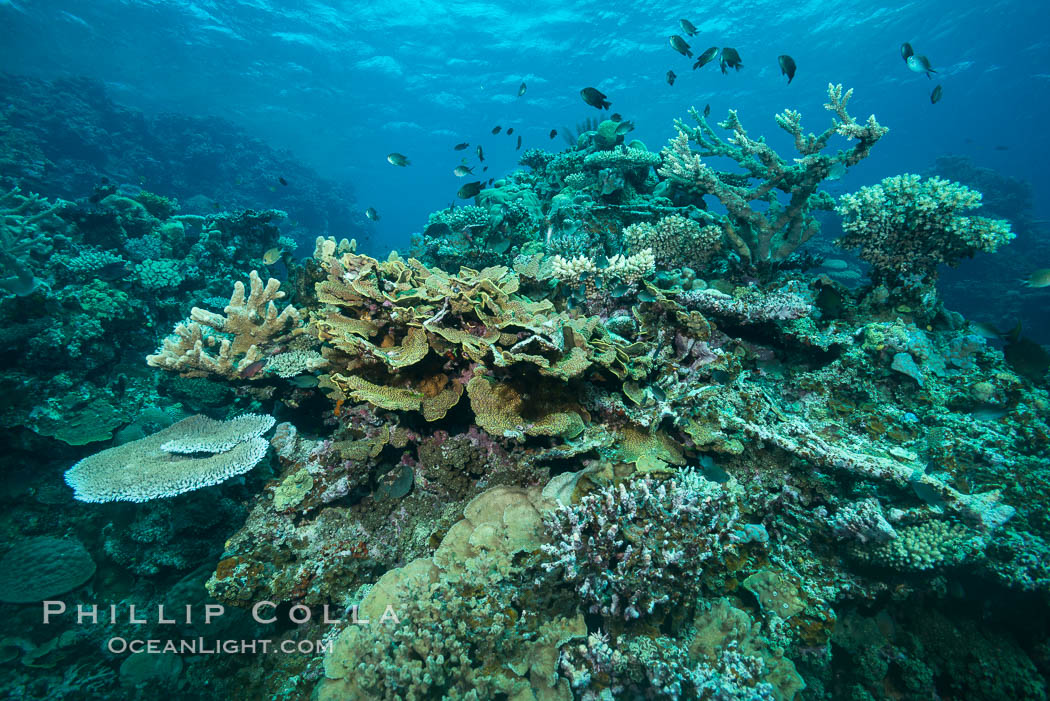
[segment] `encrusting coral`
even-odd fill
[[[386,573],[364,597],[357,609],[357,617],[371,621],[368,626],[351,625],[344,629],[325,658],[325,680],[319,690],[318,701],[349,701],[353,699],[496,698],[573,699],[567,680],[557,674],[560,647],[571,641],[584,638],[586,631],[582,615],[552,611],[516,611],[512,602],[517,597],[515,583],[525,569],[520,560],[534,554],[546,540],[542,517],[555,503],[538,489],[495,487],[479,495],[463,508],[463,519],[451,527],[430,558],[419,558]],[[500,630],[498,635],[475,636],[479,630]]]

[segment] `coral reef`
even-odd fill
[[[167,219],[165,209],[177,200],[184,212],[200,215],[214,214],[217,209],[237,210],[276,208],[288,213],[289,219],[311,235],[335,233],[350,234],[367,230],[364,216],[353,207],[353,192],[322,179],[317,173],[224,119],[166,113],[151,115],[113,103],[101,82],[84,78],[62,77],[52,80],[0,73],[0,90],[8,98],[0,112],[0,178],[16,180],[25,188],[51,198],[75,199],[84,196],[100,183],[110,192],[134,197],[144,195],[149,213],[159,219]],[[292,186],[281,186],[277,177],[282,177]]]
[[[15,470],[5,486],[12,540],[77,536],[96,560],[62,584],[92,586],[129,600],[224,604],[230,613],[223,636],[295,643],[295,653],[238,658],[109,656],[95,666],[71,666],[125,628],[118,622],[10,643],[12,686],[31,699],[45,693],[29,671],[65,663],[45,677],[54,690],[78,683],[101,694],[158,687],[200,697],[317,699],[406,698],[611,699],[1040,698],[1045,695],[1050,544],[1050,400],[1043,368],[945,308],[932,285],[939,265],[1006,243],[1004,224],[965,215],[978,196],[958,183],[904,176],[841,198],[845,245],[873,265],[869,280],[838,258],[809,275],[817,211],[833,209],[821,181],[861,161],[886,131],[873,118],[859,124],[845,110],[851,94],[832,85],[827,106],[835,123],[820,135],[804,134],[797,111],[778,115],[801,157],[785,160],[729,114],[725,140],[698,113],[659,156],[626,136],[632,126],[611,120],[584,125],[566,152],[526,151],[522,170],[495,181],[469,205],[434,213],[410,251],[376,259],[319,230],[312,256],[263,267],[262,253],[283,239],[277,212],[183,215],[163,196],[106,192],[91,203],[54,203],[16,191],[3,197],[5,272],[5,420],[18,450],[63,446],[41,476]],[[262,626],[249,613],[259,601],[281,613],[326,611],[334,620]],[[190,621],[144,631],[165,640],[203,635]],[[707,160],[734,160],[743,173],[715,171]],[[836,135],[854,142],[836,154],[823,153]],[[37,612],[4,603],[21,624]],[[74,492],[56,483],[61,462]]]

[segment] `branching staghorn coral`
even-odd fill
[[[19,296],[29,295],[36,287],[37,283],[32,270],[25,259],[39,234],[40,227],[56,221],[63,226],[56,214],[69,203],[60,200],[51,206],[46,200],[35,195],[25,196],[17,187],[0,195],[0,289]]]
[[[708,263],[722,249],[722,231],[720,227],[710,224],[703,226],[697,222],[679,215],[673,215],[662,218],[654,224],[641,222],[629,225],[623,230],[624,246],[631,253],[651,248],[657,264],[662,268],[676,268],[685,265],[693,267],[701,267]]]
[[[812,310],[812,306],[807,300],[797,293],[781,290],[763,293],[756,289],[750,288],[738,296],[732,296],[713,289],[696,290],[683,293],[677,300],[687,308],[695,309],[713,316],[732,319],[740,323],[753,324],[802,318],[808,316]]]
[[[687,191],[699,196],[713,195],[727,208],[727,216],[708,215],[710,221],[721,227],[729,243],[744,260],[757,265],[783,260],[817,232],[820,226],[810,212],[817,209],[831,210],[834,201],[818,187],[836,165],[853,166],[867,156],[871,147],[889,130],[878,124],[873,115],[862,125],[852,118],[846,110],[853,89],[843,93],[842,85],[828,85],[829,102],[823,107],[837,115],[834,124],[819,135],[803,133],[800,113],[789,109],[776,116],[777,124],[794,137],[795,145],[802,157],[790,164],[762,140],[750,138],[734,111],[719,126],[733,133],[728,139],[721,138],[694,108],[689,113],[698,126],[690,127],[681,120],[675,122],[678,134],[663,151],[664,163],[658,170],[659,174]],[[715,170],[701,159],[724,157],[737,162],[747,173],[743,175],[724,173]],[[833,155],[821,154],[830,138],[836,134],[857,141],[850,149]],[[778,190],[789,197],[786,206],[777,199]],[[751,205],[756,202],[768,203],[768,208],[757,209]],[[699,152],[692,150],[690,141],[698,145]]]
[[[579,504],[563,505],[543,519],[553,542],[542,547],[549,560],[543,563],[544,570],[560,572],[594,613],[632,620],[652,613],[656,607],[670,600],[674,592],[698,593],[706,560],[718,561],[738,518],[733,484],[723,487],[687,470],[666,482],[656,482],[647,477],[581,497]]]
[[[867,453],[843,440],[829,441],[816,434],[805,422],[784,415],[768,397],[765,401],[776,421],[764,424],[757,424],[739,417],[728,417],[727,422],[751,438],[798,456],[814,467],[853,474],[864,479],[891,484],[941,502],[950,511],[987,533],[995,531],[1014,516],[1015,508],[1001,502],[1001,492],[996,490],[975,494],[965,494],[926,472],[922,465]]]
[[[264,285],[256,270],[250,273],[250,293],[246,299],[244,284],[237,281],[224,315],[193,307],[190,319],[178,324],[157,353],[146,357],[150,366],[176,372],[184,377],[204,377],[216,375],[230,379],[250,379],[258,377],[268,355],[276,353],[283,344],[304,332],[298,311],[291,304],[279,313],[274,301],[283,297],[279,280],[272,278]]]

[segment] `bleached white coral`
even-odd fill
[[[592,274],[596,272],[597,267],[592,259],[581,255],[568,259],[560,255],[554,255],[551,260],[551,273],[553,277],[561,281],[566,282],[578,281],[581,275],[588,273]]]
[[[249,471],[265,457],[269,443],[260,435],[272,427],[274,420],[271,416],[250,414],[224,422],[201,416],[190,417],[147,437],[104,450],[79,461],[65,473],[65,482],[73,488],[75,499],[87,502],[128,501],[141,502],[168,497],[220,483],[232,477]]]
[[[607,277],[614,277],[628,284],[632,284],[651,275],[655,272],[655,258],[652,250],[647,248],[631,256],[616,255],[610,258],[608,267],[604,269],[603,274]]]

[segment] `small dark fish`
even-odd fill
[[[494,178],[489,178],[488,183],[487,183],[490,187],[493,183],[494,181]]]
[[[279,176],[278,180],[282,186],[286,186],[289,184],[288,183],[285,178]]]
[[[410,162],[408,158],[402,154],[394,152],[387,155],[387,161],[391,164],[396,166],[403,167],[410,165]]]
[[[268,359],[262,359],[252,363],[239,372],[241,379],[248,379],[256,375],[264,368],[268,361]]]
[[[514,129],[515,128],[511,127],[506,130],[506,134],[508,135],[512,135],[514,131]]]
[[[482,169],[484,173],[485,172],[488,170],[488,166],[484,166]]]
[[[713,46],[704,51],[697,59],[693,66],[694,71],[695,70],[702,67],[713,60],[718,54],[719,50],[717,46]]]
[[[558,133],[556,129],[552,129],[549,134],[549,138],[552,139],[556,138],[556,137]]]
[[[690,45],[686,42],[684,38],[679,35],[671,35],[669,38],[669,44],[673,49],[684,56],[692,57],[693,55],[690,49]]]
[[[793,58],[788,55],[780,55],[778,58],[778,62],[782,72],[782,75],[786,75],[788,78],[788,85],[792,80],[796,71],[796,64]]]
[[[917,496],[929,505],[933,507],[940,508],[946,506],[946,502],[940,493],[932,486],[915,479],[910,482],[913,490]]]
[[[709,116],[711,111],[711,107],[709,103],[707,104],[706,104],[703,111],[703,115],[705,118]]]
[[[697,29],[689,20],[685,19],[680,19],[679,23],[682,30],[686,35],[692,36],[697,33]]]
[[[1039,344],[1026,338],[1020,338],[1007,344],[1003,351],[1006,361],[1020,374],[1035,382],[1040,382],[1050,367],[1050,354]]]
[[[452,234],[452,230],[447,224],[438,222],[427,226],[423,232],[425,236],[436,238],[441,238]],[[447,211],[453,211],[454,205],[454,201]]]
[[[461,199],[469,199],[478,195],[483,188],[483,183],[480,181],[473,181],[475,182],[468,183],[461,187],[457,192],[457,197]]]
[[[909,58],[913,56],[914,52],[912,46],[907,42],[903,42],[900,47],[900,52],[903,60],[907,62]]]
[[[701,473],[707,480],[718,483],[724,483],[729,481],[731,475],[715,463],[713,459],[705,456],[708,459],[700,458]]]
[[[634,130],[635,126],[630,120],[626,120],[619,123],[615,131],[616,136],[621,136],[626,134]]]
[[[373,221],[380,221],[380,216],[377,211],[374,207],[367,208],[365,213],[367,218]]]
[[[501,126],[495,126],[490,132],[494,135],[499,134],[501,130]]]
[[[519,97],[523,96],[526,93],[527,87],[525,82],[522,82],[519,87],[517,95]]]
[[[673,87],[675,80],[677,77],[673,70],[669,70],[666,75],[666,80],[669,85]]]
[[[727,67],[732,68],[738,71],[743,65],[739,54],[735,48],[724,47],[721,51],[720,67],[723,74],[725,75]]]
[[[214,211],[218,211],[220,208],[220,204],[217,202],[212,202],[212,207]]]
[[[483,150],[481,145],[477,145],[477,155],[479,159],[482,163],[485,159],[484,158]]]
[[[908,68],[914,72],[919,73],[925,73],[928,78],[932,78],[931,73],[936,73],[936,71],[932,68],[928,58],[923,55],[915,55],[908,57],[907,62]]]
[[[465,165],[460,165],[455,168],[453,172],[456,177],[463,177],[468,174],[472,174],[473,170]]]
[[[937,85],[933,90],[930,97],[931,104],[935,104],[941,99],[943,91],[941,85]]]
[[[460,151],[464,150],[468,148],[470,144],[467,142],[463,142],[454,146],[454,150],[459,151]]]
[[[610,121],[618,122],[622,121],[622,116],[618,113],[613,113],[610,117]]]
[[[1009,150],[1009,147],[1005,145],[996,145],[993,150],[1001,151],[1005,151]]]
[[[600,110],[603,109],[608,109],[611,103],[607,100],[607,96],[595,88],[591,87],[586,87],[580,91],[581,97],[585,103]]]
[[[516,149],[516,150],[520,150],[520,149],[522,145],[522,138],[520,134],[517,138]]]

